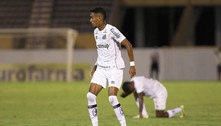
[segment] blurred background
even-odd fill
[[[96,48],[93,33],[93,28],[89,21],[90,10],[96,7],[103,7],[107,13],[107,23],[111,24],[117,27],[126,37],[130,41],[134,48],[135,61],[137,70],[137,75],[142,75],[148,77],[152,77],[161,80],[219,80],[220,74],[217,66],[221,64],[221,55],[218,48],[221,46],[221,0],[22,0],[22,2],[18,0],[0,0],[0,82],[27,81],[90,81],[89,72],[97,59]],[[122,54],[127,67],[124,70],[124,81],[129,79],[128,69],[129,63],[127,52],[122,46]]]

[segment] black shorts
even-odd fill
[[[159,63],[153,62],[151,66],[151,71],[155,71],[154,70],[158,71],[158,64]]]
[[[218,65],[218,73],[221,73],[221,65]]]

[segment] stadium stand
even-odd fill
[[[51,16],[53,11],[53,0],[35,0],[33,4],[32,11],[30,19],[30,27],[50,27]]]
[[[55,0],[54,3],[53,13],[51,27],[70,27],[76,29],[80,32],[92,32],[92,30],[93,30],[89,21],[89,14],[90,10],[98,6],[105,8],[107,12],[107,15],[111,15],[112,10],[113,12],[114,1],[112,0],[83,0],[85,1],[79,0]]]
[[[85,1],[79,0],[23,0],[22,2],[15,0],[1,0],[0,3],[0,28],[20,28],[37,27],[41,27],[64,28],[71,28],[76,29],[80,32],[91,32],[93,29],[89,21],[89,14],[90,10],[98,6],[105,8],[107,12],[107,15],[110,16],[113,10],[114,2],[114,0],[83,0]]]
[[[71,28],[76,30],[81,33],[78,37],[76,47],[79,48],[87,48],[96,47],[92,44],[88,44],[93,38],[93,28],[89,21],[89,14],[90,10],[96,7],[101,7],[105,8],[108,17],[106,22],[109,22],[113,15],[115,5],[117,0],[22,0],[22,2],[15,0],[0,0],[0,29],[21,28]],[[13,40],[14,42],[9,43],[14,43],[12,48],[26,48],[30,49],[37,48],[54,48],[54,43],[52,44],[47,41],[50,41],[43,36],[39,37],[29,37],[25,40],[21,40],[22,42],[18,42],[19,40]]]
[[[194,39],[193,35],[195,31],[200,31],[199,33],[204,30],[194,30],[199,23],[198,20],[207,6],[210,6],[209,10],[211,13],[211,17],[209,18],[211,22],[220,22],[221,19],[216,16],[216,18],[213,18],[214,15],[220,15],[221,12],[219,7],[221,4],[220,0],[205,0],[201,1],[191,0],[180,0],[176,1],[166,0],[153,0],[155,1],[147,0],[75,0],[21,0],[23,1],[15,0],[0,0],[0,29],[32,28],[69,28],[76,29],[80,33],[77,40],[75,47],[80,48],[94,48],[93,41],[93,28],[89,21],[89,11],[96,7],[102,7],[106,10],[108,18],[106,22],[115,26],[121,30],[122,27],[123,21],[128,21],[123,18],[125,17],[130,17],[125,15],[132,7],[132,13],[138,12],[140,8],[142,13],[147,12],[147,8],[153,8],[159,9],[163,7],[167,9],[170,14],[165,16],[160,16],[163,18],[169,18],[172,22],[173,14],[173,7],[180,7],[184,8],[184,13],[179,13],[181,16],[181,20],[175,20],[177,27],[177,29],[175,23],[165,23],[164,28],[166,30],[170,28],[169,32],[163,32],[171,35],[162,34],[164,35],[159,36],[153,32],[152,33],[153,38],[161,38],[154,40],[146,38],[149,36],[145,34],[143,36],[138,38],[148,39],[145,42],[149,43],[153,42],[154,44],[158,41],[164,41],[162,45],[183,46],[189,45],[190,46],[195,44],[193,40],[202,41],[206,39],[197,39],[203,37],[196,37],[200,35],[196,35]],[[45,44],[44,36],[43,39],[36,42],[36,38],[32,39],[25,40],[24,44],[18,46],[13,44],[17,42],[11,42],[10,47],[15,48],[49,48],[54,47],[53,44]],[[218,34],[220,29],[220,23],[213,23],[215,25],[210,27],[212,32],[207,32],[211,34],[208,34],[209,38],[208,42],[213,41],[214,37],[213,32],[214,31],[213,27],[215,27]],[[129,41],[138,43],[138,40],[134,40],[136,35],[140,35],[136,30],[131,27],[132,30],[126,29],[128,35],[133,39]],[[158,18],[152,18],[146,15],[143,19],[154,22],[157,22]],[[133,24],[140,20],[140,19],[132,17],[131,24],[125,24],[128,26],[136,26]],[[156,29],[154,25],[149,25],[153,28],[151,28],[147,25],[142,29]],[[217,42],[220,40],[220,35],[216,34]],[[144,41],[141,46],[152,46],[149,44],[144,44]],[[2,44],[0,47],[4,48],[7,47]],[[162,25],[162,23],[155,23],[157,28],[157,24]],[[202,25],[205,29],[209,29],[203,25]],[[8,41],[13,41],[9,36],[10,40]],[[136,23],[139,24],[144,25],[146,24]],[[148,32],[141,32],[143,33],[149,33]],[[127,31],[133,31],[130,33]],[[218,26],[216,28],[215,24]],[[162,32],[162,30],[157,30]],[[4,44],[9,43],[5,42]],[[151,23],[145,22],[149,24]],[[140,47],[136,45],[136,43],[135,46]]]
[[[34,0],[22,0],[22,2],[17,0],[0,0],[0,28],[28,28],[29,26],[29,21],[32,8],[32,4]]]

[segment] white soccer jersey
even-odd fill
[[[125,67],[124,62],[121,56],[120,48],[120,44],[125,38],[125,36],[115,27],[109,24],[107,24],[105,28],[102,30],[100,31],[97,27],[94,31],[94,36],[96,41],[97,51],[98,55],[97,60],[98,65],[105,66],[115,66],[118,68],[123,68]]]
[[[166,89],[159,81],[151,79],[146,78],[143,76],[136,76],[132,78],[131,81],[134,81],[134,86],[137,93],[145,92],[144,93],[146,97],[147,96],[151,98],[155,98],[161,94],[163,91],[164,93]]]

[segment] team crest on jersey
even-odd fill
[[[105,35],[103,35],[102,39],[104,39],[105,41],[106,37],[106,33]]]
[[[113,28],[112,27],[110,31],[118,38],[120,38],[120,34],[116,32],[115,32]]]
[[[111,84],[115,84],[115,81],[111,81]]]

